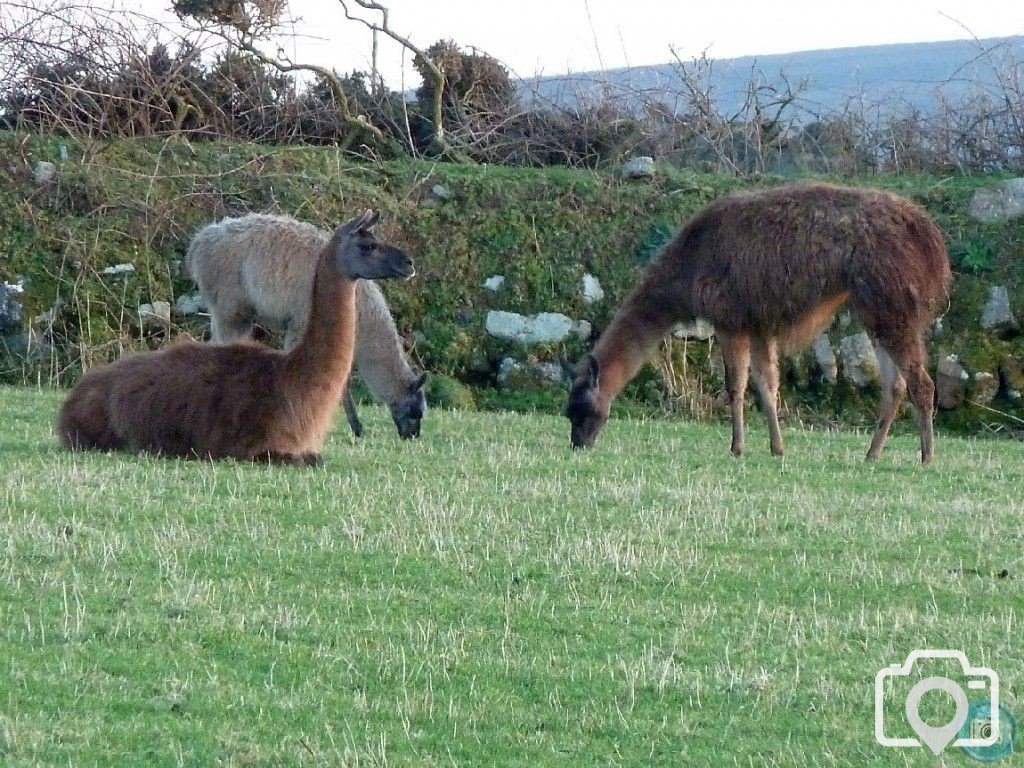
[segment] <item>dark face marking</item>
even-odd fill
[[[588,448],[593,446],[608,417],[600,402],[598,382],[599,367],[596,361],[588,355],[576,370],[566,366],[567,370],[576,372],[564,413],[571,423],[570,439],[573,448]]]
[[[373,227],[379,219],[379,212],[368,211],[338,228],[333,241],[335,245],[335,259],[342,272],[350,278],[376,279],[395,278],[409,278],[415,274],[415,269],[411,258],[402,250],[379,241],[373,233]]]
[[[420,435],[421,423],[427,409],[426,399],[422,389],[417,389],[390,406],[391,414],[399,434],[402,439],[418,438]]]

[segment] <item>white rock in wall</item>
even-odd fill
[[[935,382],[937,403],[940,408],[947,409],[954,409],[960,407],[966,399],[966,383],[970,378],[967,372],[959,361],[957,355],[947,355],[939,360]]]
[[[505,281],[505,277],[502,275],[492,275],[485,280],[483,284],[485,288],[493,292],[499,291],[502,287]]]
[[[518,384],[552,386],[560,386],[563,380],[563,372],[561,367],[558,363],[550,362],[521,362],[511,357],[506,357],[500,360],[497,378],[498,385],[504,388]]]
[[[190,294],[181,294],[176,300],[173,309],[176,314],[185,316],[194,315],[207,308],[200,292],[195,292]]]
[[[689,323],[678,323],[673,327],[671,332],[674,337],[682,339],[687,339],[706,340],[711,338],[715,332],[714,326],[709,322],[702,318],[697,318]]]
[[[549,343],[563,341],[570,335],[574,326],[573,320],[563,314],[545,312],[530,316],[525,316],[515,313],[498,310],[490,310],[487,315],[485,325],[486,332],[494,337],[517,341],[527,344]]]
[[[143,304],[138,307],[138,313],[140,324],[143,328],[156,328],[165,327],[171,323],[171,305],[165,301],[155,301],[155,302]]]
[[[975,190],[969,203],[969,212],[972,217],[983,222],[1002,222],[1024,214],[1024,178],[1015,178]]]
[[[592,304],[601,301],[604,297],[605,293],[597,277],[587,273],[583,275],[582,299],[587,304]]]
[[[45,185],[54,180],[57,174],[57,168],[55,164],[45,161],[37,161],[33,168],[34,181],[40,186]]]
[[[101,272],[102,274],[115,276],[133,273],[137,270],[132,263],[123,263],[104,268]]]
[[[838,379],[838,368],[837,359],[829,338],[826,334],[821,334],[814,341],[811,346],[811,352],[817,366],[827,381],[834,382]]]
[[[998,376],[990,372],[984,371],[979,371],[974,374],[974,381],[972,389],[972,398],[975,402],[985,405],[989,404],[996,396],[999,390],[1000,385],[1000,381]]]
[[[843,337],[840,341],[839,346],[844,378],[848,379],[857,386],[862,387],[880,380],[880,372],[879,365],[875,351],[870,339],[866,332],[862,331],[858,333]]]
[[[623,177],[629,179],[646,180],[653,179],[655,175],[655,163],[653,158],[649,156],[636,156],[625,162],[621,167],[620,171]]]
[[[1017,333],[1020,328],[1010,305],[1009,293],[1005,286],[989,286],[987,299],[983,312],[981,322],[982,327],[1001,335],[1012,335]]]

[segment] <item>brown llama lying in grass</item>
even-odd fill
[[[772,454],[784,453],[777,411],[779,378],[778,355],[798,352],[826,328],[836,311],[848,301],[875,344],[884,380],[879,420],[866,458],[877,459],[883,448],[891,424],[907,392],[916,408],[923,464],[933,459],[933,383],[926,369],[925,331],[947,301],[951,275],[942,233],[916,204],[881,190],[848,188],[824,183],[803,183],[729,196],[708,205],[683,226],[646,269],[591,353],[575,368],[564,366],[573,381],[567,407],[573,447],[590,447],[607,420],[611,403],[675,323],[701,317],[713,323],[722,348],[732,412],[732,453],[740,456],[744,447],[743,407],[750,367],[768,424]]]
[[[75,449],[143,451],[161,455],[218,459],[227,458],[313,465],[321,463],[318,452],[332,423],[353,361],[356,319],[355,280],[413,276],[412,260],[402,251],[378,241],[371,231],[380,214],[368,211],[337,229],[319,257],[313,284],[310,318],[299,341],[287,353],[250,342],[216,345],[189,342],[126,358],[87,372],[66,400],[59,414],[58,435],[64,446]]]

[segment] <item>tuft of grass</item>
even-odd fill
[[[936,463],[920,468],[915,435],[895,436],[881,462],[864,464],[867,434],[786,429],[787,457],[771,459],[764,429],[753,424],[742,460],[728,456],[728,425],[613,418],[593,451],[570,452],[566,420],[544,415],[431,410],[420,441],[399,441],[383,408],[363,407],[368,436],[356,441],[340,419],[319,470],[64,452],[51,435],[60,392],[2,388],[0,444],[0,762],[7,765],[727,765],[811,766],[934,765],[929,751],[882,749],[873,738],[873,687],[876,670],[918,648],[957,648],[1001,675],[1003,701],[1019,714],[1023,708],[1020,580],[1024,577],[1024,445],[938,436]],[[899,691],[885,694],[896,716]]]

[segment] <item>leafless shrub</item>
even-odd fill
[[[400,153],[529,166],[558,165],[593,168],[613,164],[634,153],[650,154],[664,164],[730,174],[764,173],[1024,170],[1024,65],[1009,44],[987,46],[978,40],[976,58],[921,101],[855,93],[838,106],[809,103],[807,83],[751,67],[739,98],[722,99],[716,62],[703,54],[686,61],[676,53],[670,76],[633,86],[629,77],[595,76],[566,77],[567,87],[556,94],[515,78],[492,56],[442,40],[423,50],[390,29],[384,6],[372,0],[357,0],[356,6],[377,14],[372,21],[349,17],[397,40],[415,54],[414,65],[424,79],[414,102],[386,89],[375,75],[339,73],[265,54],[261,36],[278,27],[284,6],[280,0],[175,0],[174,8],[197,23],[191,30],[172,30],[140,15],[106,11],[85,0],[18,0],[0,6],[0,127],[97,137],[224,137],[273,143],[327,144],[379,156]]]

